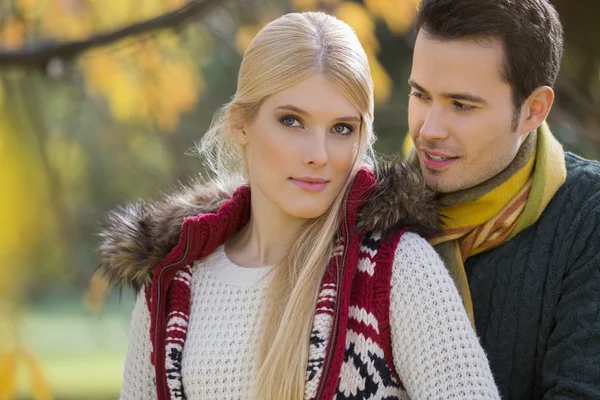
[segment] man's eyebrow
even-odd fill
[[[427,90],[422,87],[422,86],[417,83],[416,83],[412,78],[408,80],[408,84],[413,88],[417,90],[422,92],[427,93]]]
[[[446,98],[457,100],[462,100],[487,105],[488,103],[486,100],[479,96],[467,93],[442,93],[442,96]]]
[[[442,93],[441,96],[450,99],[467,101],[477,103],[484,105],[488,105],[488,102],[483,98],[479,96],[468,93]],[[425,93],[429,93],[426,89],[417,83],[413,79],[409,79],[408,84],[415,89],[419,91]]]

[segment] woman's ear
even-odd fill
[[[241,106],[235,104],[231,104],[229,108],[228,113],[227,119],[229,122],[230,129],[229,130],[238,144],[245,146],[248,142],[248,138],[244,128],[245,128],[245,121],[244,112]]]

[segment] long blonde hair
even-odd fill
[[[243,148],[233,139],[232,130],[245,121],[252,121],[266,98],[316,74],[326,77],[361,114],[360,144],[351,174],[342,191],[346,193],[351,179],[362,165],[372,166],[373,158],[372,145],[375,139],[372,127],[373,119],[373,87],[367,57],[354,31],[348,25],[334,17],[320,12],[289,13],[267,24],[255,37],[245,52],[239,73],[237,90],[232,100],[216,113],[211,126],[199,145],[199,150],[209,168],[220,178],[227,179],[245,171]],[[321,279],[328,263],[341,218],[342,201],[344,196],[340,195],[325,214],[308,222],[283,259],[276,267],[266,297],[267,312],[261,344],[258,354],[259,369],[254,396],[258,399],[297,400],[303,399],[309,348],[309,340]]]

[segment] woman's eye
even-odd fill
[[[295,117],[291,116],[285,116],[280,119],[280,120],[283,125],[290,127],[296,127],[301,126],[301,124],[299,120]]]
[[[352,132],[353,131],[351,127],[345,124],[337,124],[332,128],[331,132],[334,133],[344,135],[350,135]]]

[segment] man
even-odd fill
[[[427,185],[439,192],[447,222],[445,232],[432,241],[455,279],[488,357],[503,399],[600,399],[600,164],[564,152],[545,122],[554,100],[553,86],[559,70],[563,44],[563,32],[556,10],[545,0],[422,0],[416,19],[417,35],[410,81],[409,128],[415,147],[408,160],[419,165]]]

